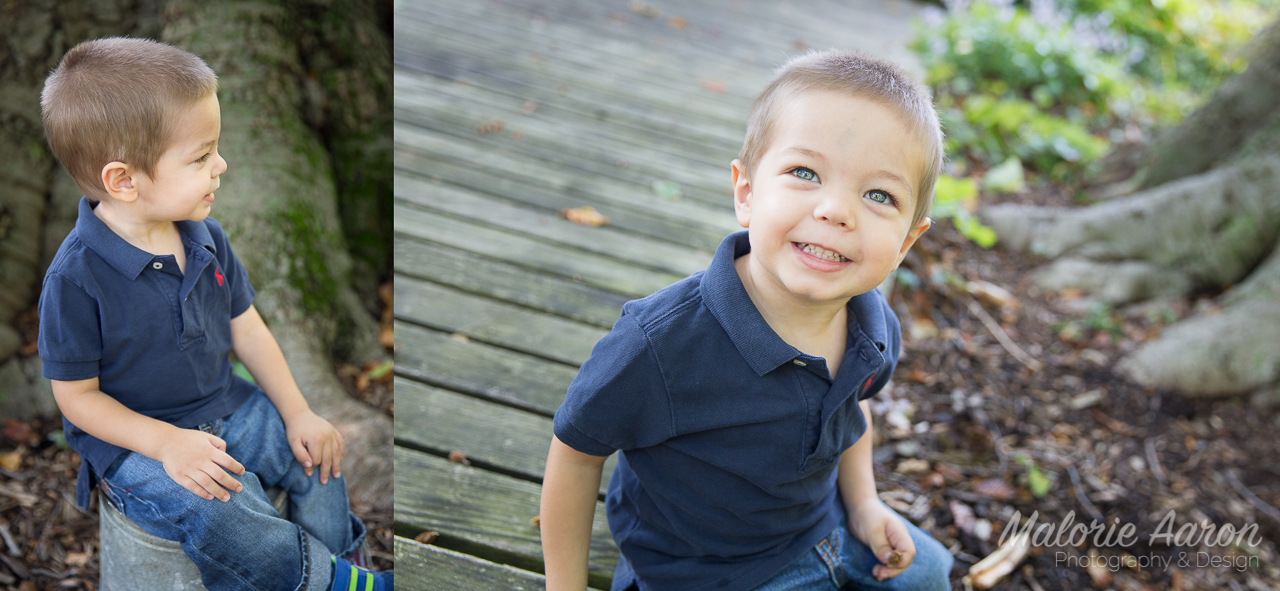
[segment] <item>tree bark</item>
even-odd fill
[[[1147,188],[1130,196],[1082,209],[1058,209],[1022,206],[997,206],[981,211],[982,218],[994,227],[1004,247],[1030,251],[1054,260],[1034,273],[1034,280],[1048,290],[1079,288],[1090,294],[1089,301],[1122,304],[1225,290],[1211,311],[1185,320],[1144,344],[1117,365],[1139,384],[1195,396],[1210,396],[1274,390],[1280,378],[1280,276],[1280,60],[1280,25],[1278,21],[1259,35],[1249,68],[1226,82],[1208,103],[1176,128],[1163,135],[1149,151],[1150,163],[1143,174]]]

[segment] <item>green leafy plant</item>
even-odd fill
[[[1045,0],[1009,2],[950,0],[950,10],[922,22],[911,48],[922,58],[948,137],[948,153],[951,160],[989,168],[1016,156],[1031,174],[1044,174],[1054,181],[1073,180],[1089,173],[1089,164],[1105,153],[1111,140],[1127,137],[1135,129],[1148,131],[1162,124],[1174,123],[1225,77],[1246,67],[1239,48],[1274,14],[1280,0],[1237,0],[1211,4],[1187,0]]]
[[[984,225],[971,213],[970,208],[976,201],[978,192],[976,182],[970,178],[960,179],[942,173],[938,178],[935,187],[934,202],[929,215],[938,219],[950,218],[959,232],[970,240],[984,248],[989,248],[997,242],[996,233],[991,228]]]
[[[1042,498],[1052,489],[1052,479],[1039,469],[1035,461],[1023,455],[1019,455],[1018,459],[1022,464],[1026,471],[1024,476],[1026,485],[1035,498]]]

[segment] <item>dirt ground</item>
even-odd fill
[[[1169,324],[1197,310],[1212,313],[1211,293],[1198,301],[1148,305],[1128,310],[1082,307],[1079,293],[1044,293],[1031,283],[1028,272],[1045,261],[996,249],[985,250],[964,239],[945,220],[925,234],[903,265],[911,271],[890,299],[903,322],[904,352],[892,388],[875,399],[878,479],[890,505],[934,534],[957,555],[956,576],[995,551],[1008,523],[1019,514],[1019,530],[1038,511],[1037,527],[1050,523],[1054,535],[1036,538],[1029,555],[992,589],[1280,590],[1276,542],[1280,537],[1280,437],[1280,417],[1274,408],[1255,407],[1246,399],[1189,400],[1169,392],[1151,391],[1125,379],[1113,364]],[[1070,205],[1071,198],[1058,190],[1043,187],[1015,200],[1046,205]],[[1114,536],[1061,524],[1071,511],[1076,525],[1095,522]],[[967,588],[957,576],[954,589]]]

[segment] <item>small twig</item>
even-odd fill
[[[1094,505],[1088,500],[1086,495],[1083,491],[1083,487],[1078,472],[1073,464],[1067,464],[1067,469],[1073,484],[1073,488],[1075,495],[1080,503],[1099,524],[1104,523],[1104,518]]]
[[[1145,443],[1145,450],[1148,463],[1153,474],[1162,487],[1167,486],[1167,479],[1160,461],[1152,438],[1148,438]]]
[[[9,532],[7,523],[0,523],[0,538],[2,538],[7,546],[9,556],[21,557],[21,551]]]
[[[1039,372],[1042,368],[1042,364],[1024,351],[1013,341],[999,324],[982,307],[976,300],[971,297],[966,302],[968,308],[996,338],[999,343],[1014,357],[1033,371]]]
[[[1233,488],[1252,505],[1257,509],[1270,517],[1280,525],[1280,511],[1270,505],[1260,498],[1255,495],[1241,483],[1235,475],[1233,470],[1224,470],[1226,478]]]

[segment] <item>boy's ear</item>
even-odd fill
[[[915,227],[911,228],[906,236],[897,258],[897,263],[900,264],[905,257],[906,254],[918,239],[932,224],[932,220],[926,216],[920,220]]]
[[[749,227],[751,201],[751,184],[749,172],[745,170],[741,160],[736,159],[731,162],[731,168],[735,211],[738,223],[745,228]]]
[[[131,203],[138,198],[138,190],[134,178],[136,173],[128,164],[117,161],[112,161],[104,166],[101,172],[101,180],[107,194],[115,200],[127,203]]]

